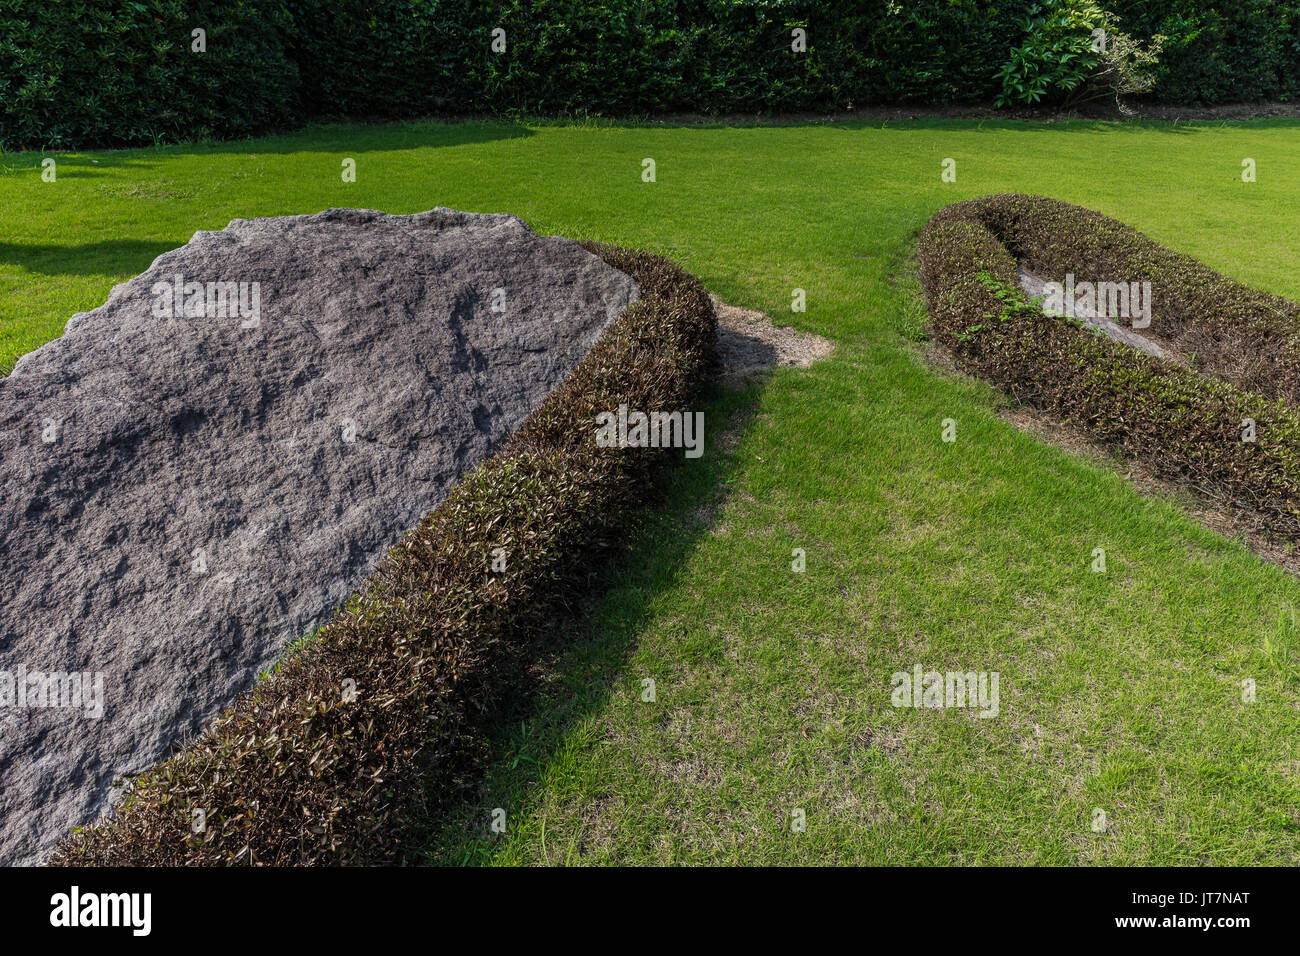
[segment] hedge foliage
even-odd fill
[[[299,73],[284,47],[295,26],[282,0],[136,0],[110,4],[97,0],[0,0],[0,148],[71,148],[242,136],[293,123],[299,107]],[[194,28],[206,29],[207,53],[191,53]]]
[[[92,0],[0,0],[0,147],[59,149],[240,136],[319,118],[399,118],[440,113],[641,116],[683,112],[712,114],[836,110],[879,103],[960,104],[989,103],[1003,91],[1003,71],[1037,78],[1065,75],[1050,62],[1012,62],[1051,54],[1060,44],[1038,44],[1030,32],[1060,19],[1044,14],[1080,0],[911,0],[857,0],[833,5],[807,0],[145,0],[108,4]],[[1300,0],[1114,0],[1105,6],[1139,42],[1159,33],[1167,37],[1153,96],[1160,101],[1205,104],[1291,97],[1300,91]],[[191,29],[208,30],[208,52],[191,53]],[[791,50],[793,29],[807,30],[807,52]],[[505,29],[505,52],[491,52],[492,32]],[[1041,102],[1066,91],[1048,88]]]
[[[1300,4],[1291,0],[1234,0],[1222,3],[1197,0],[1133,0],[1113,6],[1123,17],[1123,28],[1136,36],[1166,35],[1167,39],[1156,72],[1157,82],[1151,96],[1159,102],[1185,104],[1209,104],[1281,99],[1290,101],[1300,94]]]
[[[137,780],[125,802],[107,822],[72,835],[56,855],[56,862],[76,865],[385,864],[404,860],[407,840],[426,812],[426,794],[452,786],[464,745],[458,738],[471,716],[509,692],[507,661],[542,635],[557,611],[581,597],[605,550],[624,532],[656,471],[681,449],[597,448],[594,417],[623,403],[642,411],[681,411],[689,405],[715,358],[716,320],[709,297],[697,279],[653,255],[588,244],[588,249],[637,279],[642,296],[616,319],[562,385],[531,415],[502,450],[456,485],[445,500],[382,561],[361,591],[305,647],[219,719],[196,742]],[[205,811],[206,831],[192,833],[193,810]],[[506,571],[491,569],[496,548],[506,551]]]
[[[1032,196],[975,201],[975,214],[1029,273],[1057,282],[1070,272],[1080,281],[1150,282],[1153,290],[1151,325],[1141,333],[1175,354],[1194,358],[1198,370],[1269,398],[1279,398],[1300,409],[1300,305],[1225,277],[1191,257],[1165,248],[1124,223],[1082,207]],[[935,218],[967,216],[970,212],[956,208]]]
[[[1145,461],[1160,476],[1185,481],[1218,497],[1250,504],[1275,531],[1300,533],[1300,419],[1294,362],[1300,334],[1300,306],[1244,286],[1160,245],[1128,226],[1084,208],[1037,196],[1002,195],[950,205],[935,215],[921,233],[918,250],[922,283],[936,338],[951,350],[961,367],[997,385],[1020,401],[1048,411],[1090,435]],[[1152,323],[1142,334],[1189,360],[1188,344],[1198,345],[1193,362],[1156,358],[1064,319],[1048,315],[1019,289],[1019,267],[1056,282],[1073,272],[1078,281],[1151,281]],[[1255,421],[1255,441],[1243,441],[1246,418]]]

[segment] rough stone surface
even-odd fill
[[[291,641],[321,625],[394,543],[443,497],[457,478],[501,443],[564,377],[638,291],[634,281],[569,240],[537,237],[517,217],[436,210],[411,216],[333,209],[317,215],[236,221],[159,257],[146,273],[114,289],[103,307],[74,317],[63,336],[21,359],[0,390],[0,863],[38,862],[71,827],[91,821],[106,810],[129,778],[153,765],[247,689]],[[257,282],[261,317],[161,317],[156,282]],[[37,707],[4,696],[23,672],[43,672],[102,674],[104,711],[98,719],[81,709]]]

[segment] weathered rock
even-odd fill
[[[251,685],[290,641],[312,631],[362,582],[379,557],[443,497],[457,478],[501,443],[564,377],[638,291],[633,280],[568,240],[538,237],[517,217],[438,210],[410,216],[341,209],[310,216],[234,221],[221,232],[202,232],[111,293],[104,307],[73,317],[63,337],[24,357],[0,386],[0,862],[37,862],[70,827],[91,821],[108,808],[124,780],[156,763]],[[90,704],[80,709],[22,704],[18,678],[34,673],[89,674]],[[177,314],[175,297],[164,284],[243,282],[245,312],[221,317],[218,286],[202,316]],[[102,676],[102,716],[91,715],[95,674]]]

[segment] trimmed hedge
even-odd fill
[[[246,136],[293,124],[298,120],[298,68],[286,55],[285,40],[295,27],[283,0],[139,0],[110,4],[89,0],[0,0],[0,149],[39,148],[65,149]],[[192,30],[206,30],[207,53],[191,53]]]
[[[1043,19],[1043,10],[1077,0],[916,0],[906,3],[874,0],[832,5],[807,0],[139,0],[106,6],[91,0],[0,0],[0,149],[63,149],[240,136],[320,118],[406,118],[432,114],[498,114],[648,116],[669,113],[769,113],[838,110],[873,104],[989,104],[1002,89],[999,73]],[[1120,17],[1120,29],[1146,43],[1155,32],[1168,36],[1152,96],[1165,102],[1216,103],[1292,97],[1300,93],[1300,0],[1114,0],[1105,7]],[[190,53],[190,30],[208,29],[208,53]],[[792,52],[792,29],[807,30],[807,52]],[[505,52],[491,51],[492,31],[500,26],[506,33]]]
[[[125,801],[108,821],[70,836],[54,859],[68,865],[379,864],[401,862],[425,808],[425,792],[453,786],[463,742],[456,739],[476,711],[487,710],[508,687],[502,663],[539,638],[556,613],[582,596],[602,552],[617,543],[660,467],[681,450],[596,447],[594,417],[623,403],[643,411],[685,409],[715,360],[716,320],[710,299],[698,280],[658,256],[586,243],[586,248],[638,280],[642,296],[616,319],[565,382],[530,416],[502,450],[457,484],[442,503],[384,559],[360,592],[299,652],[223,715],[193,744],[137,780]],[[506,549],[506,572],[490,570],[495,548]],[[190,832],[195,808],[206,813],[206,832]]]
[[[1147,462],[1157,473],[1254,506],[1269,526],[1288,534],[1300,533],[1300,419],[1295,402],[1297,377],[1292,367],[1300,328],[1300,306],[1224,278],[1193,259],[1165,249],[1132,228],[1087,209],[1040,197],[1004,194],[948,206],[933,217],[921,233],[918,250],[922,283],[936,338],[952,352],[961,367],[996,384],[1018,400],[1050,412],[1091,435]],[[1023,260],[1026,269],[1056,282],[1072,271],[1080,281],[1152,281],[1152,324],[1142,333],[1179,353],[1189,342],[1206,346],[1196,353],[1196,366],[1154,357],[1043,311],[1020,290],[1018,266]],[[1256,441],[1243,441],[1243,419],[1256,422]]]
[[[1151,325],[1141,333],[1177,355],[1194,356],[1197,369],[1269,398],[1279,398],[1300,409],[1300,305],[1225,277],[1189,256],[1167,249],[1126,224],[1084,208],[1040,197],[1004,196],[949,208],[936,215],[935,222],[974,216],[1002,242],[1026,270],[1044,279],[1059,281],[1071,272],[1081,281],[1150,282],[1153,289]]]
[[[1207,3],[1202,0],[1125,0],[1108,6],[1123,17],[1121,28],[1136,36],[1166,35],[1167,39],[1156,72],[1156,85],[1151,95],[1158,102],[1176,104],[1212,104],[1280,99],[1291,100],[1300,94],[1300,4],[1286,0],[1234,0],[1230,3]]]

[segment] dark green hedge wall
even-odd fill
[[[1121,26],[1132,35],[1145,38],[1158,33],[1168,38],[1161,56],[1153,98],[1161,102],[1187,104],[1210,104],[1293,98],[1300,93],[1300,3],[1290,0],[1128,0],[1106,5],[1122,18]]]
[[[240,136],[324,117],[393,118],[439,113],[590,114],[633,117],[667,113],[782,112],[841,109],[876,103],[987,104],[998,92],[997,72],[1023,38],[1027,16],[1046,0],[852,0],[831,4],[799,0],[138,0],[0,0],[0,148],[69,148]],[[1153,97],[1159,101],[1199,104],[1293,97],[1300,89],[1300,0],[1113,0],[1108,6],[1135,37],[1169,36]],[[190,53],[190,31],[197,26],[208,30],[208,52]],[[809,51],[797,55],[789,49],[794,26],[807,29]],[[491,52],[491,31],[506,29],[506,52]]]
[[[234,137],[292,123],[299,107],[299,73],[286,53],[285,42],[295,27],[282,0],[141,0],[127,3],[102,0],[0,0],[0,148],[68,147]],[[191,31],[196,27],[207,30],[207,54],[191,54]]]

